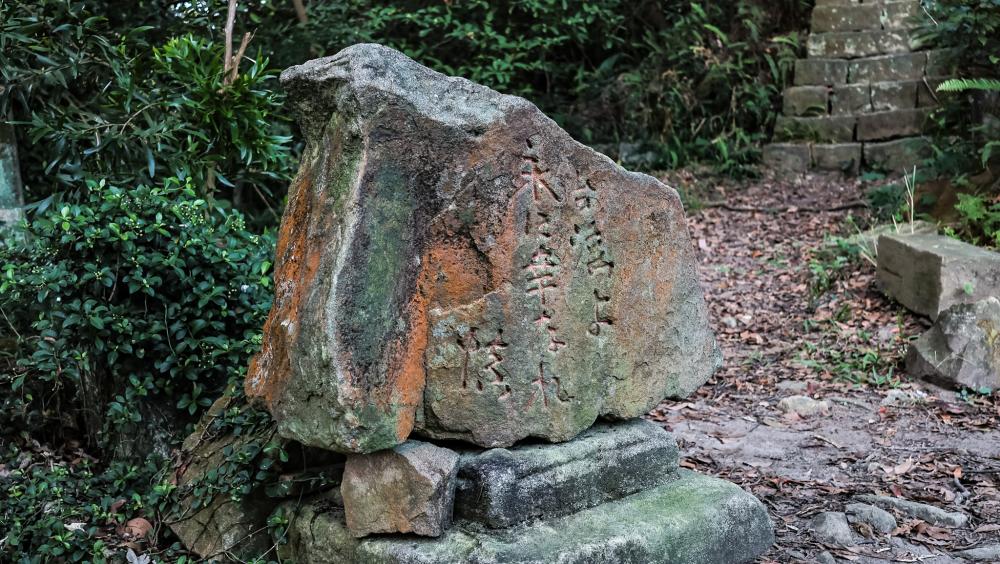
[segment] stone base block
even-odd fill
[[[862,156],[862,145],[858,143],[846,143],[844,144],[817,144],[813,146],[813,167],[819,170],[832,171],[839,171],[849,175],[855,175],[859,172]]]
[[[911,171],[912,167],[928,156],[932,145],[929,140],[923,137],[911,137],[885,142],[874,143],[870,142],[864,144],[864,160],[866,168],[881,170],[894,173],[905,171]]]
[[[805,173],[811,168],[811,153],[809,144],[799,143],[772,143],[763,147],[763,161],[766,166],[776,171],[788,173]]]
[[[525,521],[569,514],[667,483],[676,477],[678,454],[675,437],[655,423],[637,419],[624,422],[598,424],[568,443],[520,445],[509,449],[494,449],[465,454],[461,456],[455,507],[456,516],[495,528],[506,528]]]
[[[796,117],[778,116],[775,123],[774,136],[775,141],[789,141],[794,140],[811,141],[823,143],[839,143],[853,141],[857,119],[853,116]]]
[[[1000,296],[1000,253],[993,252],[941,235],[884,235],[878,239],[877,277],[886,293],[912,311],[935,318],[943,311],[955,304],[973,303],[991,296]]]
[[[735,484],[681,470],[679,479],[662,486],[568,516],[496,531],[466,522],[460,522],[440,538],[432,539],[403,536],[373,537],[361,540],[352,537],[346,527],[342,511],[307,502],[296,510],[293,504],[286,506],[290,521],[287,533],[288,543],[279,548],[279,557],[300,562],[350,564],[450,564],[458,562],[473,562],[482,564],[556,562],[567,564],[616,564],[628,562],[652,564],[734,564],[752,561],[769,548],[774,539],[771,523],[763,504]]]

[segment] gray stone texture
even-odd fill
[[[23,204],[22,187],[19,166],[18,154],[15,135],[13,126],[0,118],[0,227],[18,222],[23,217],[20,208]]]
[[[921,134],[925,129],[929,116],[929,109],[908,109],[902,110],[876,112],[868,114],[859,115],[857,119],[857,140],[862,141],[869,141],[914,136]]]
[[[898,1],[884,2],[882,5],[882,24],[885,29],[902,30],[913,29],[919,26],[922,22],[924,15],[918,0],[907,0],[903,1]]]
[[[460,464],[455,517],[482,523],[492,528],[507,528],[524,521],[565,515],[665,484],[676,478],[678,455],[674,437],[655,423],[638,419],[619,423],[600,423],[571,441],[555,445],[534,444],[463,454]]]
[[[858,143],[845,143],[843,144],[816,144],[812,145],[813,163],[814,168],[819,170],[843,172],[850,175],[858,174],[862,160],[862,145]]]
[[[864,160],[866,168],[885,171],[893,173],[899,173],[903,171],[911,171],[912,166],[930,154],[931,144],[929,139],[922,137],[912,137],[883,142],[868,142],[864,144]]]
[[[886,293],[911,310],[936,319],[941,312],[956,304],[972,303],[1000,294],[1000,254],[993,252],[941,235],[915,234],[882,235],[878,240],[877,277]]]
[[[778,116],[775,125],[774,138],[779,141],[800,140],[827,143],[849,142],[854,140],[855,125],[858,120],[852,116],[795,117],[785,116]]]
[[[664,397],[685,397],[705,381],[722,361],[709,324],[680,198],[675,191],[649,176],[626,171],[606,157],[577,142],[528,101],[432,71],[396,51],[379,45],[361,44],[283,71],[281,80],[307,140],[299,172],[290,189],[275,255],[275,301],[265,326],[262,349],[251,364],[245,386],[248,397],[272,413],[282,435],[308,445],[346,453],[376,452],[404,442],[413,431],[432,438],[462,440],[486,447],[508,446],[529,437],[555,442],[570,440],[601,417],[628,418],[644,415]]]
[[[840,512],[822,512],[817,515],[810,521],[809,525],[815,537],[822,542],[836,546],[850,546],[855,544],[855,535],[849,523],[845,514]]]
[[[811,29],[812,33],[853,31],[878,30],[882,29],[881,18],[881,7],[876,4],[858,4],[854,5],[826,5],[816,6],[812,12]]]
[[[848,79],[849,83],[890,81],[901,80],[920,79],[924,74],[927,59],[924,51],[915,53],[901,53],[853,60],[849,61]]]
[[[839,32],[817,33],[810,34],[807,40],[807,50],[809,57],[826,58],[853,59],[887,54],[904,53],[909,51],[911,47],[911,37],[907,32],[897,31],[863,31],[859,32]]]
[[[967,526],[969,519],[968,515],[958,512],[950,512],[934,506],[893,497],[869,495],[862,495],[857,498],[862,501],[885,509],[897,511],[904,515],[922,520],[932,525],[942,527],[958,528]]]
[[[826,115],[829,111],[829,88],[825,86],[801,86],[787,88],[783,94],[783,113],[787,116],[807,116]]]
[[[523,524],[509,529],[491,530],[461,521],[439,538],[385,537],[354,538],[346,528],[343,514],[337,509],[307,502],[298,507],[289,503],[286,513],[291,515],[286,544],[279,546],[279,558],[318,564],[452,564],[459,562],[481,564],[558,562],[562,564],[611,564],[632,563],[655,564],[735,564],[752,561],[773,543],[772,526],[766,510],[760,502],[733,484],[681,470],[678,479],[668,484],[568,516]]]
[[[917,87],[923,81],[893,81],[889,82],[880,82],[871,84],[871,92],[872,108],[876,112],[913,109],[917,107]]]
[[[833,88],[833,92],[831,96],[831,104],[832,114],[836,116],[851,116],[872,111],[871,104],[870,88],[868,84],[851,84],[849,85],[838,85]]]
[[[906,358],[907,371],[912,375],[961,388],[999,390],[1000,386],[1000,299],[992,296],[975,303],[954,305],[941,313],[933,326],[911,345]]]
[[[459,455],[451,450],[419,441],[408,441],[394,448],[370,454],[348,455],[341,486],[347,527],[356,538],[378,533],[409,533],[433,537],[440,536],[452,523]]]
[[[763,148],[763,161],[765,165],[774,170],[789,173],[805,173],[811,168],[811,154],[810,145],[793,143],[770,143]]]
[[[849,61],[841,59],[820,59],[800,59],[795,62],[794,85],[833,85],[846,83],[848,78]]]
[[[855,525],[864,524],[870,527],[876,533],[885,535],[891,533],[897,526],[897,522],[893,515],[882,509],[873,505],[861,503],[852,503],[844,507],[848,522]]]

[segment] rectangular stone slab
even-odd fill
[[[555,442],[570,440],[601,417],[626,418],[642,416],[665,397],[683,397],[704,383],[721,362],[695,269],[695,258],[678,193],[651,177],[630,172],[573,139],[529,101],[430,70],[398,52],[380,45],[362,44],[284,71],[281,78],[307,142],[279,232],[275,263],[275,302],[264,329],[262,350],[249,367],[246,395],[272,412],[282,436],[329,450],[366,453],[393,447],[416,431],[431,438],[464,440],[484,447],[508,446],[529,437]]]
[[[942,235],[920,234],[882,235],[878,240],[877,277],[886,293],[911,310],[935,319],[943,311],[954,304],[971,303],[1000,294],[1000,253],[992,252]]]
[[[481,564],[556,562],[563,564],[737,564],[753,561],[770,547],[774,539],[772,526],[766,510],[760,502],[737,486],[725,481],[681,470],[679,479],[662,486],[564,517],[539,521],[509,529],[489,530],[473,524],[460,522],[439,539],[428,539],[403,536],[354,539],[347,530],[340,510],[305,503],[297,512],[294,505],[286,505],[286,514],[291,516],[286,543],[278,548],[280,558],[317,564],[453,564],[457,562],[473,562]]]
[[[638,419],[619,423],[600,423],[571,441],[556,445],[532,444],[463,454],[460,460],[456,505],[457,517],[479,522],[493,528],[507,528],[524,521],[568,514],[675,480],[678,463],[678,450],[673,436],[655,423]]]

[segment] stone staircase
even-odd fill
[[[927,155],[931,145],[923,135],[930,113],[938,101],[933,89],[950,74],[944,50],[923,50],[912,32],[926,16],[918,0],[885,1],[817,0],[811,22],[811,33],[807,41],[808,58],[796,61],[793,86],[783,92],[783,112],[776,122],[773,143],[764,147],[764,163],[772,168],[787,172],[823,170],[857,174],[861,169],[899,172],[912,166]]]

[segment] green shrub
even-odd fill
[[[59,0],[0,3],[0,76],[5,87],[0,90],[0,119],[8,114],[16,125],[24,183],[29,200],[39,200],[53,194],[78,195],[85,189],[85,178],[103,178],[115,185],[147,184],[172,176],[192,178],[198,194],[215,198],[217,186],[224,201],[258,198],[258,206],[273,205],[285,189],[294,165],[287,128],[273,73],[267,71],[268,59],[259,55],[248,65],[245,61],[237,78],[229,84],[223,81],[223,45],[184,33],[160,40],[150,27],[120,23],[114,28],[105,13],[122,17],[121,7],[112,2],[70,2]]]
[[[958,194],[958,204],[954,207],[959,216],[959,222],[953,233],[964,240],[980,245],[1000,248],[1000,198],[991,202],[986,200],[981,196],[966,194]]]
[[[140,421],[144,404],[167,403],[190,417],[212,402],[230,379],[240,379],[260,339],[260,329],[271,304],[270,259],[273,252],[273,236],[248,233],[240,213],[220,211],[196,196],[191,180],[170,179],[161,186],[122,189],[90,180],[84,201],[40,214],[24,227],[23,243],[0,253],[0,309],[17,334],[17,370],[0,375],[1,423],[41,430],[49,423],[76,426],[95,442],[99,431],[112,431]]]

